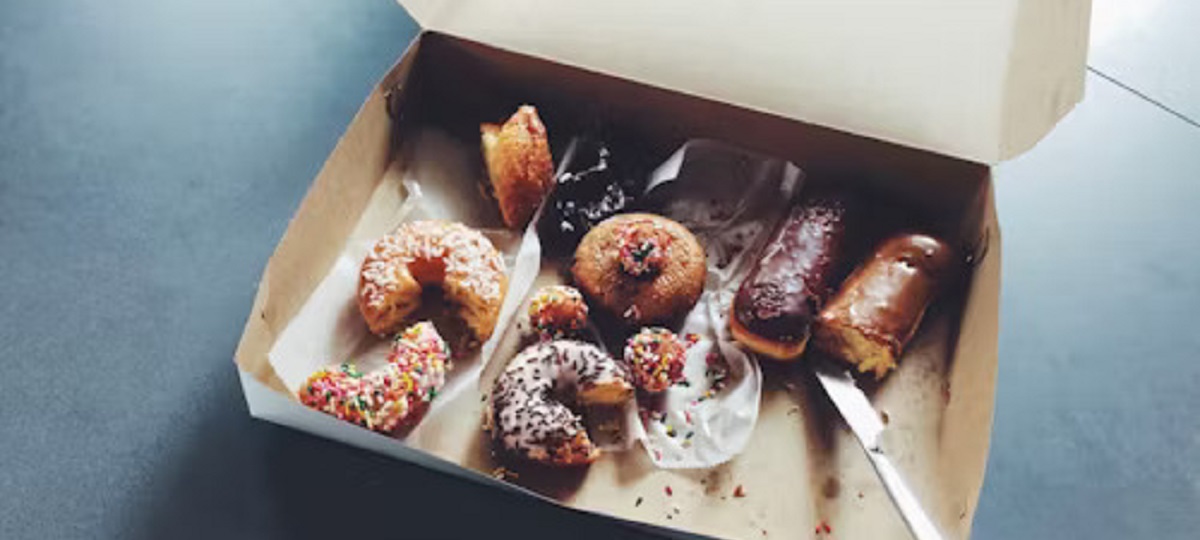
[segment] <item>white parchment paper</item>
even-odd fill
[[[744,449],[756,424],[762,388],[762,375],[757,361],[735,345],[728,331],[727,313],[741,280],[754,264],[753,259],[802,186],[801,169],[788,162],[753,153],[713,141],[697,140],[686,143],[653,173],[641,206],[685,224],[700,240],[706,250],[708,273],[705,291],[679,332],[699,336],[698,342],[689,349],[684,371],[685,382],[671,387],[660,396],[639,399],[640,438],[654,463],[663,468],[707,468],[729,460]]]

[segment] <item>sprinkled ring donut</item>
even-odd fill
[[[323,368],[310,376],[299,392],[299,399],[304,405],[374,431],[389,433],[403,426],[414,425],[422,416],[445,382],[445,373],[449,366],[450,350],[430,322],[421,322],[410,327],[395,340],[387,364],[379,369],[363,375],[352,363],[345,363],[333,369]]]
[[[518,354],[495,381],[491,395],[488,427],[496,445],[509,454],[547,465],[558,466],[585,465],[599,457],[600,450],[592,442],[579,416],[555,397],[569,391],[577,403],[584,405],[616,405],[631,398],[633,391],[624,366],[593,345],[573,340],[554,340],[531,345]]]
[[[507,286],[506,268],[502,256],[483,234],[460,223],[430,220],[405,223],[376,243],[362,264],[358,289],[358,306],[371,331],[380,335],[388,335],[400,329],[409,315],[419,307],[422,290],[428,286],[440,286],[448,299],[459,307],[458,312],[478,340],[484,341],[493,333]]]

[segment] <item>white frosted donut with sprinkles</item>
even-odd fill
[[[498,447],[509,454],[547,465],[558,466],[585,465],[599,457],[600,450],[593,444],[580,417],[556,397],[566,393],[575,396],[575,402],[584,405],[618,405],[630,399],[633,393],[628,374],[623,365],[592,344],[570,340],[553,340],[532,345],[515,356],[492,386],[489,416],[489,427],[493,440]]]
[[[362,264],[358,289],[358,307],[371,331],[380,335],[388,335],[400,329],[408,316],[419,307],[424,287],[440,286],[447,299],[458,307],[458,312],[477,339],[483,341],[492,336],[507,287],[506,267],[501,255],[488,238],[481,233],[460,223],[435,220],[407,222],[376,242]]]

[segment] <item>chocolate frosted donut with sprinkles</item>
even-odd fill
[[[371,331],[380,335],[388,335],[400,329],[407,319],[420,305],[422,291],[427,287],[440,287],[448,300],[458,307],[458,312],[479,342],[492,336],[507,287],[506,266],[500,253],[485,235],[460,223],[429,220],[405,223],[376,243],[362,264],[358,289],[358,306]]]
[[[497,447],[509,455],[552,466],[572,466],[590,464],[601,454],[589,436],[580,416],[560,400],[560,396],[572,396],[575,402],[582,405],[619,405],[632,397],[633,389],[625,367],[594,345],[572,340],[554,340],[532,345],[515,356],[493,384],[485,426]]]

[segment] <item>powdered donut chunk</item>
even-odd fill
[[[547,339],[565,337],[579,332],[587,325],[588,308],[581,293],[573,287],[561,285],[552,285],[540,288],[530,302],[528,312],[530,324],[540,337]]]
[[[405,223],[377,242],[363,262],[358,289],[358,306],[371,331],[382,336],[397,331],[411,313],[419,307],[422,289],[429,286],[440,286],[448,300],[457,305],[459,313],[478,340],[484,341],[493,333],[507,286],[506,268],[502,256],[483,234],[460,223],[432,220]]]
[[[324,368],[314,373],[300,389],[299,398],[303,404],[341,419],[379,432],[388,433],[402,426],[416,424],[444,384],[450,351],[431,323],[421,322],[407,329],[395,342],[387,364],[381,368],[364,376],[352,363],[345,363],[333,369]]]
[[[697,302],[703,290],[707,270],[705,252],[696,239],[683,225],[664,217],[650,214],[633,213],[617,215],[597,225],[586,234],[577,249],[572,271],[576,283],[590,301],[632,325],[643,325],[670,321],[686,314]]]
[[[526,348],[513,359],[494,383],[490,400],[489,425],[493,441],[506,452],[532,461],[555,466],[567,466],[588,464],[595,460],[600,451],[592,442],[579,416],[555,397],[569,391],[577,403],[616,405],[631,398],[633,390],[624,367],[594,345],[573,340],[556,340],[539,343]]]

